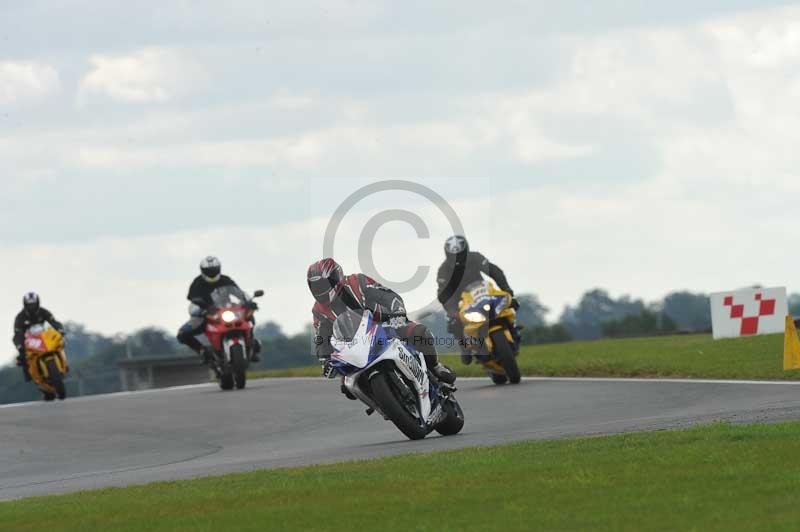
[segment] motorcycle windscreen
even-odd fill
[[[374,357],[380,354],[386,345],[386,335],[382,327],[375,321],[371,312],[366,310],[360,312],[348,309],[345,313],[341,314],[334,323],[331,344],[335,351],[332,356],[336,359],[358,368],[365,368]]]
[[[248,298],[244,291],[235,286],[224,286],[214,290],[211,295],[211,300],[214,307],[218,309],[224,308],[228,308],[236,306],[243,306],[248,300]]]

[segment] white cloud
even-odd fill
[[[79,102],[84,103],[89,95],[102,95],[111,99],[128,103],[163,103],[189,92],[202,82],[205,76],[203,68],[188,56],[180,52],[162,48],[145,48],[129,55],[113,56],[98,54],[91,57],[92,70],[84,77],[80,84]]]
[[[307,111],[312,110],[320,105],[320,96],[318,92],[312,92],[298,93],[285,88],[277,91],[273,94],[269,100],[269,106],[277,110],[288,111]]]
[[[27,103],[34,102],[55,94],[60,90],[61,82],[57,69],[51,65],[35,62],[0,61],[0,104],[5,106],[20,103]]]

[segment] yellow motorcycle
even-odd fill
[[[501,290],[489,281],[479,281],[469,285],[462,293],[459,305],[459,317],[464,325],[464,333],[468,351],[483,365],[496,385],[508,383],[518,384],[522,378],[516,359],[519,352],[520,337],[516,323],[516,312],[512,305],[513,299],[510,293]]]
[[[64,350],[65,344],[63,335],[59,331],[44,325],[34,325],[25,334],[24,345],[29,373],[33,381],[43,393],[45,401],[53,401],[56,397],[63,401],[66,397],[64,378],[69,368]]]

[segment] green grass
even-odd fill
[[[675,377],[733,379],[800,380],[800,370],[783,372],[783,335],[773,335],[714,341],[709,335],[684,335],[646,338],[591,341],[524,347],[518,360],[522,373],[529,376],[642,377]],[[479,365],[463,366],[456,354],[445,354],[440,358],[461,376],[480,376],[485,374]],[[318,365],[301,368],[256,373],[253,377],[319,376]]]
[[[666,431],[573,440],[528,442],[499,447],[413,455],[333,465],[257,472],[120,489],[108,489],[61,496],[0,503],[0,529],[11,531],[141,531],[384,530],[504,530],[797,530],[800,519],[800,462],[800,423],[739,426],[716,424],[679,431]]]

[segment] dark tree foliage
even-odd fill
[[[562,343],[571,341],[572,337],[564,326],[560,324],[555,324],[551,325],[541,325],[530,327],[526,327],[522,332],[522,341],[523,345],[551,344],[556,343]]]
[[[649,336],[674,332],[677,330],[676,324],[670,317],[663,313],[659,313],[648,310],[644,310],[637,314],[631,314],[618,319],[609,321],[602,324],[602,332],[604,337],[615,338]]]
[[[789,313],[796,317],[800,317],[800,294],[791,294],[788,298]]]
[[[543,327],[546,323],[546,316],[549,311],[548,307],[543,305],[535,294],[521,294],[516,298],[520,306],[517,312],[517,323],[522,326],[529,328],[538,327]]]
[[[279,334],[275,335],[275,327],[256,328],[257,337],[262,341],[261,361],[253,369],[279,369],[293,367],[300,367],[318,363],[314,353],[314,346],[313,341],[314,335],[312,327],[309,323],[301,333],[289,337],[280,332],[280,328],[276,326]]]
[[[585,293],[576,307],[567,306],[564,311],[559,321],[574,339],[583,340],[588,340],[601,338],[603,333],[602,328],[603,323],[621,318],[631,314],[638,314],[645,310],[645,304],[640,300],[634,300],[627,296],[616,299],[611,298],[607,291],[600,289],[595,289]]]
[[[664,299],[661,305],[661,311],[673,321],[679,330],[693,332],[702,332],[711,330],[711,317],[710,300],[707,295],[685,291],[669,293]]]

